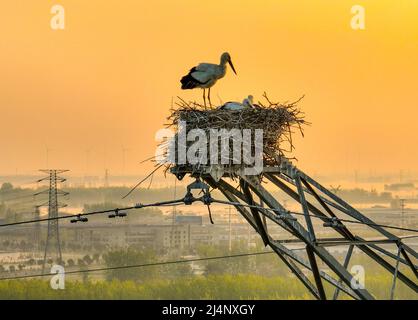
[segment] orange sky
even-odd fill
[[[144,173],[150,166],[139,165],[139,161],[155,153],[154,134],[165,122],[172,97],[179,95],[187,99],[201,99],[201,91],[180,91],[179,78],[198,62],[218,62],[220,53],[230,51],[239,77],[229,73],[212,90],[213,101],[239,100],[251,93],[258,99],[265,90],[275,100],[294,100],[305,93],[302,106],[312,126],[306,129],[306,137],[297,141],[295,154],[302,170],[320,172],[351,172],[355,171],[396,172],[402,169],[415,171],[418,162],[416,120],[418,113],[418,0],[345,1],[243,0],[225,1],[159,0],[155,1],[127,0],[35,0],[5,0],[0,2],[0,173],[30,173],[46,166],[46,147],[50,149],[49,166],[70,169],[74,173],[103,174],[105,167],[112,173]],[[66,29],[58,31],[50,29],[50,7],[58,2],[66,9]],[[350,28],[351,5],[362,4],[366,10],[366,30],[355,31]],[[122,148],[126,148],[126,165],[123,171]]]

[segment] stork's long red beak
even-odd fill
[[[229,64],[231,67],[234,73],[237,75],[237,73],[231,60],[227,61],[229,62]]]

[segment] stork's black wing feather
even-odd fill
[[[182,87],[181,85],[181,89],[193,89],[197,87],[199,87],[199,85],[203,84],[203,83],[194,78],[193,79],[192,73],[196,71],[197,71],[196,67],[193,67],[186,76],[182,77],[181,81]]]

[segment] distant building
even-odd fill
[[[415,189],[415,187],[414,183],[395,183],[391,184],[385,184],[384,186],[384,190],[389,191],[395,191],[408,190]]]
[[[227,245],[230,241],[246,241],[253,244],[257,238],[257,234],[249,228],[247,224],[238,223],[231,225],[231,234],[229,231],[229,224],[221,223],[213,224],[203,224],[202,216],[179,216],[175,224],[143,224],[127,223],[127,221],[118,220],[114,220],[106,222],[94,222],[86,224],[74,224],[64,223],[60,224],[60,240],[71,248],[71,245],[86,246],[104,246],[110,248],[132,246],[153,248],[158,250],[163,249],[177,248],[181,249],[191,248],[201,245]],[[23,225],[21,228],[12,232],[3,231],[3,236],[9,240],[14,241],[33,241],[32,225],[26,229]],[[42,233],[39,238],[46,239],[46,225],[42,225],[40,230]],[[274,227],[270,231],[274,233]]]
[[[176,216],[175,222],[178,224],[186,224],[201,225],[203,224],[203,220],[202,216],[192,215],[178,215],[180,216]]]
[[[99,244],[103,244],[109,246],[126,246],[132,245],[152,247],[157,249],[174,247],[179,248],[185,248],[190,246],[190,225],[153,225],[139,224],[118,226],[110,224],[97,224],[92,227],[87,225],[83,226],[74,227],[72,241],[81,242],[92,245]]]

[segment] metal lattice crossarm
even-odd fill
[[[214,202],[233,205],[261,237],[265,245],[269,245],[316,299],[337,299],[341,291],[355,299],[363,299],[370,300],[376,297],[364,287],[352,285],[353,275],[347,270],[355,247],[394,276],[390,290],[390,298],[393,298],[397,279],[418,294],[418,280],[417,265],[412,261],[417,259],[417,252],[405,243],[402,238],[388,231],[386,226],[377,224],[299,169],[286,159],[282,158],[279,166],[266,167],[260,176],[246,176],[239,171],[231,172],[226,169],[221,179],[215,179],[210,173],[210,167],[202,167],[199,172],[186,166],[171,167],[171,172],[181,179],[187,174],[200,179],[223,194],[228,201],[210,199]],[[267,188],[268,183],[300,204],[301,212],[289,212]],[[357,234],[351,226],[355,223],[378,234],[378,239],[369,240]],[[291,239],[274,239],[269,230],[267,220],[280,227]],[[343,263],[339,261],[329,248],[343,245],[349,247]],[[296,242],[305,245],[306,256],[291,249],[289,245]],[[327,297],[324,287],[324,281],[336,288],[332,297]],[[340,237],[319,238],[318,235],[330,230]],[[400,264],[407,266],[412,272],[412,277],[399,270]],[[382,247],[384,244],[392,244],[396,249],[397,255]],[[330,271],[320,270],[318,265],[320,260]],[[239,181],[238,186],[234,185],[233,179]],[[322,223],[314,224],[319,219]]]

